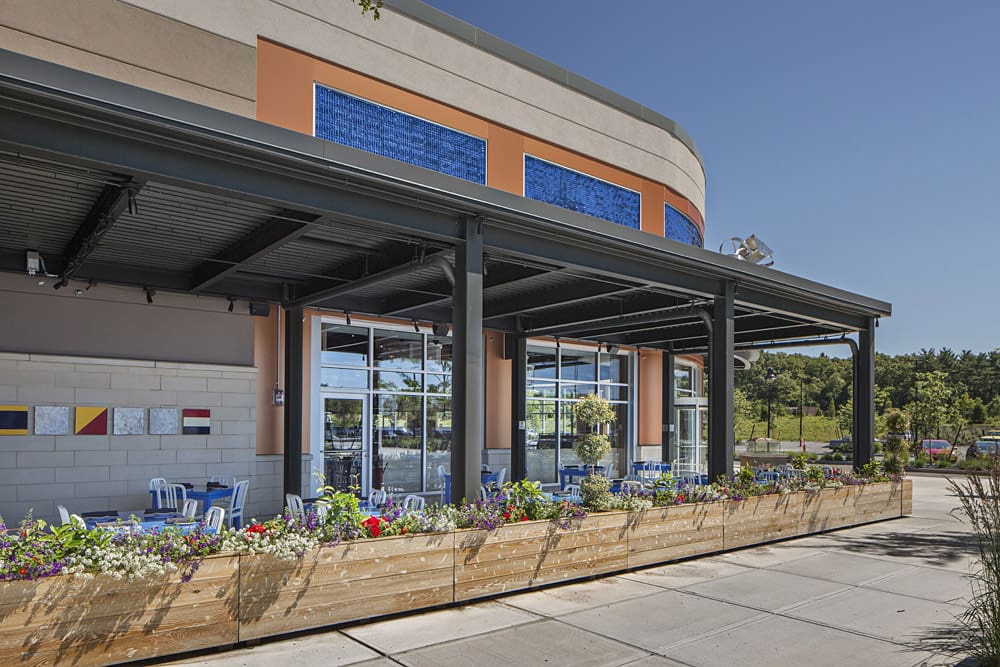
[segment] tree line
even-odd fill
[[[982,353],[963,351],[958,354],[947,348],[900,355],[877,354],[875,362],[876,395],[875,400],[876,414],[882,417],[893,408],[902,409],[909,417],[912,430],[916,437],[940,437],[942,432],[955,436],[971,425],[982,425],[1000,422],[1000,349]],[[843,432],[850,433],[852,404],[852,365],[850,359],[764,351],[750,369],[737,373],[735,378],[737,419],[765,420],[768,400],[770,396],[772,419],[794,412],[800,404],[836,421]],[[768,369],[774,369],[773,379],[767,380]],[[884,418],[879,424],[880,432],[885,432]]]

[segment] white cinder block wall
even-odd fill
[[[189,435],[173,435],[148,435],[148,415],[145,435],[116,436],[112,434],[113,413],[109,412],[108,436],[0,436],[0,512],[9,526],[18,523],[28,511],[48,521],[58,521],[57,505],[62,504],[75,513],[105,509],[129,510],[150,507],[148,484],[153,476],[203,486],[209,475],[218,474],[251,480],[244,516],[271,517],[282,506],[282,456],[256,454],[256,369],[252,367],[7,353],[0,353],[0,404],[29,406],[29,434],[33,434],[35,405],[204,408],[211,409],[211,435]]]

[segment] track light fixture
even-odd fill
[[[153,298],[157,292],[153,288],[149,287],[144,287],[144,290],[147,304],[153,304]]]
[[[420,328],[418,322],[415,320],[413,320],[413,326],[416,333],[420,333]]]
[[[349,311],[344,311],[345,318],[347,326],[351,326],[352,322],[351,319],[351,315]]]
[[[234,308],[235,302],[233,298],[229,298],[228,308],[227,309],[230,313],[234,311]]]

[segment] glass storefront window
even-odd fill
[[[595,374],[596,352],[572,350],[563,348],[560,355],[560,380],[567,382],[589,382],[593,383],[596,379]]]
[[[425,470],[426,488],[430,490],[441,490],[445,489],[443,474],[450,473],[451,458],[452,424],[451,402],[450,398],[437,397],[428,397],[426,408],[426,466]]]
[[[374,337],[374,348],[375,366],[379,368],[406,371],[419,371],[423,369],[423,335],[416,333],[382,331],[376,330]]]
[[[320,361],[324,364],[335,364],[344,366],[367,367],[369,359],[369,332],[367,328],[355,327],[324,323],[321,330]]]
[[[527,365],[526,376],[529,381],[536,380],[550,380],[554,381],[557,377],[557,360],[556,349],[544,347],[528,346],[527,351]]]
[[[431,338],[427,344],[427,360],[426,371],[433,373],[445,373],[450,374],[452,371],[452,345],[451,341],[437,338]]]
[[[600,381],[614,383],[626,383],[629,377],[628,368],[629,358],[625,355],[620,355],[602,354],[600,358]]]
[[[546,483],[551,483],[557,481],[556,472],[556,445],[557,441],[556,428],[557,423],[556,412],[557,403],[553,400],[527,400],[527,469],[529,479]]]
[[[384,488],[389,494],[422,491],[421,457],[423,430],[423,408],[421,396],[375,394],[373,402],[372,435],[372,480],[374,488]]]
[[[675,395],[682,397],[695,395],[694,379],[694,368],[687,366],[677,366],[674,370]]]
[[[365,370],[349,368],[339,368],[323,367],[320,371],[320,387],[328,388],[367,389],[369,372]]]
[[[376,370],[375,373],[375,388],[379,390],[399,392],[418,393],[422,391],[422,374],[416,373],[408,373]]]

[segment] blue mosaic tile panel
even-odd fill
[[[482,139],[332,89],[317,85],[315,89],[315,135],[320,138],[481,184],[486,182],[486,141]]]
[[[525,154],[525,197],[555,205],[636,229],[640,229],[640,196],[637,192]]]
[[[704,247],[704,241],[696,225],[686,216],[668,204],[665,204],[664,225],[664,236],[667,238],[689,244],[698,247]]]

